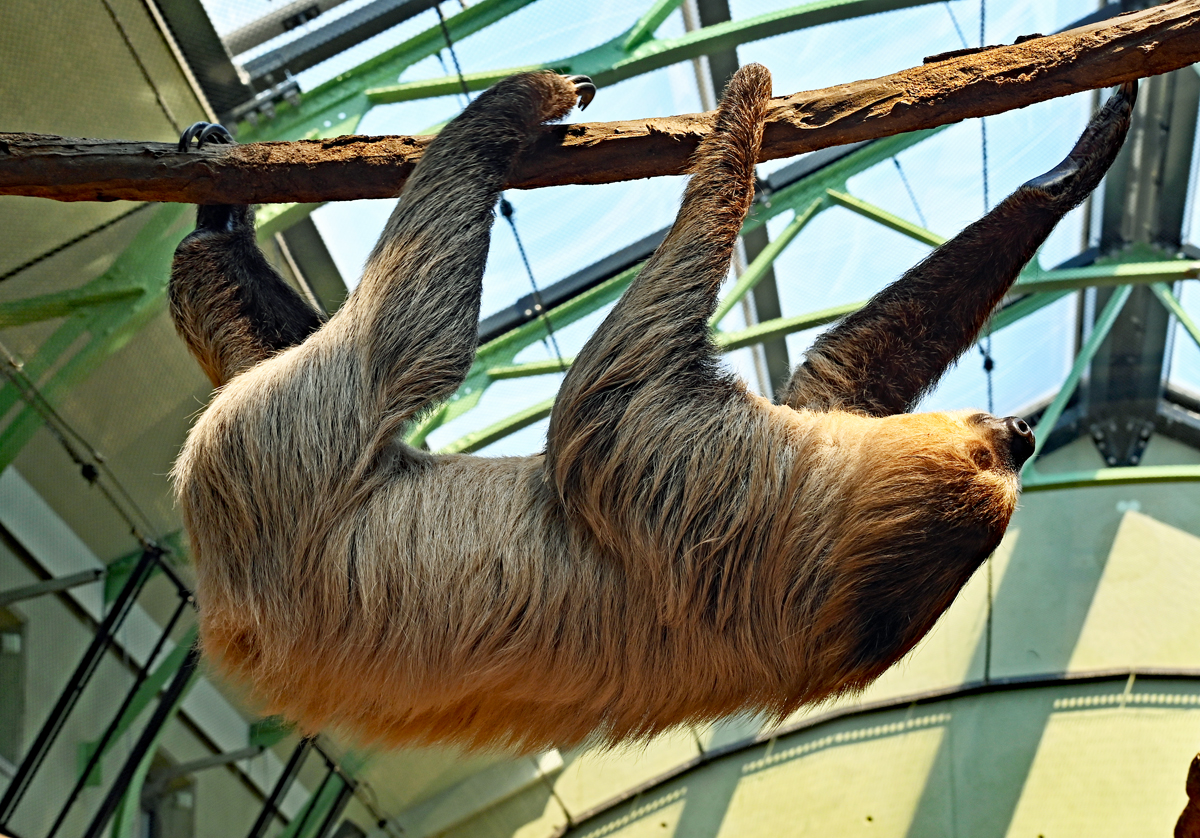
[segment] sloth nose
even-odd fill
[[[1020,468],[1029,458],[1033,454],[1035,446],[1035,438],[1033,432],[1025,421],[1017,417],[1009,417],[1002,421],[1009,432],[1009,442],[1010,452],[1016,468]]]

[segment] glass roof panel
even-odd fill
[[[776,95],[886,74],[920,63],[925,56],[979,43],[980,2],[955,0],[823,25],[742,45],[737,50],[740,62],[759,61],[772,70]],[[602,186],[569,186],[507,193],[535,281],[542,289],[670,223],[683,188],[682,178],[661,178]],[[816,217],[774,264],[784,317],[868,298],[925,255],[930,248],[839,207]],[[948,237],[984,213],[984,180],[980,122],[975,120],[950,127],[897,155],[848,181],[851,194]],[[455,45],[464,73],[549,61],[595,46],[627,29],[647,7],[645,0],[540,0]],[[987,193],[993,205],[1024,181],[1054,166],[1067,153],[1099,97],[1082,93],[987,119]],[[995,410],[1013,413],[1056,390],[1074,353],[1075,302],[1072,296],[997,334],[993,340]],[[585,115],[572,114],[571,121],[603,121],[699,111],[701,107],[693,63],[684,62],[603,88]],[[352,286],[391,208],[390,200],[328,204],[313,215],[342,274]],[[1010,43],[1022,34],[1057,31],[1095,10],[1096,0],[1020,0],[987,4],[987,43]],[[496,382],[474,410],[432,433],[428,441],[434,449],[553,395],[560,374]],[[503,310],[532,289],[509,227],[498,217],[484,281],[483,316]],[[371,110],[358,130],[365,134],[417,134],[452,117],[464,105],[461,95],[383,106]],[[924,409],[986,407],[987,385],[974,349],[923,403]],[[430,11],[300,75],[305,90],[437,22]],[[1051,268],[1083,250],[1083,210],[1078,210],[1061,223],[1040,255],[1042,268]],[[575,355],[603,315],[603,310],[555,333],[563,356]],[[489,447],[488,453],[526,453],[542,446],[540,422]],[[439,77],[454,71],[447,53],[408,68],[403,81]],[[790,6],[777,0],[730,0],[734,20]],[[787,337],[791,363],[799,362],[819,329]],[[537,342],[518,355],[517,363],[552,358],[549,346]],[[729,364],[753,379],[752,353],[746,349],[730,357]],[[660,27],[659,36],[677,36],[685,30],[678,10]],[[205,0],[210,10],[247,6],[240,0]],[[773,237],[792,219],[787,212],[767,225]],[[736,307],[722,327],[734,329],[741,312]],[[217,22],[222,31],[245,21],[228,17]],[[773,161],[760,167],[765,175],[791,161]]]

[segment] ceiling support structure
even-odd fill
[[[11,589],[0,591],[0,608],[48,594],[64,591],[77,586],[98,581],[105,576],[105,570],[101,568],[92,569]]]
[[[9,465],[43,422],[42,401],[54,405],[162,310],[173,251],[190,226],[190,207],[168,203],[155,209],[131,243],[107,271],[74,291],[10,303],[6,313],[24,323],[66,315],[65,321],[16,369],[4,358],[6,383],[0,388],[0,418],[9,417],[10,411],[17,410],[0,429],[0,470]],[[37,390],[35,394],[17,384],[23,382]]]
[[[436,6],[439,0],[374,0],[374,1],[270,51],[250,59],[243,64],[243,69],[253,83],[259,86],[276,84],[374,36]]]
[[[776,279],[772,264],[768,261],[753,285],[753,312],[755,322],[778,320],[782,315]],[[770,396],[784,387],[790,379],[791,369],[786,342],[783,336],[764,340],[760,344],[766,366],[768,389],[765,395]],[[735,47],[708,52],[707,61],[713,91],[718,94],[723,90],[740,65]],[[700,23],[704,27],[730,23],[732,18],[727,0],[695,0]],[[767,227],[763,225],[746,233],[741,237],[746,261],[753,264],[769,246]],[[748,316],[746,327],[755,325]],[[759,198],[765,201],[768,197],[764,192]]]
[[[1101,220],[1100,245],[1101,253],[1135,252],[1146,258],[1168,258],[1180,254],[1188,184],[1200,93],[1200,76],[1192,69],[1143,80],[1128,140],[1107,178]],[[1086,427],[1108,466],[1137,466],[1155,428],[1170,343],[1171,315],[1150,287],[1136,288],[1113,327],[1108,343],[1097,352],[1081,394]],[[1103,307],[1113,292],[1099,289],[1095,294],[1095,308]]]
[[[823,24],[928,4],[936,0],[816,0],[741,20],[714,24],[676,38],[650,40],[631,50],[625,48],[628,31],[606,43],[575,55],[537,65],[503,68],[463,75],[469,90],[481,90],[514,73],[537,69],[551,69],[561,73],[589,75],[601,87],[696,57],[735,48],[739,44]],[[371,104],[383,104],[457,93],[462,87],[457,75],[437,79],[368,88],[365,92]]]

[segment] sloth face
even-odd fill
[[[844,517],[840,521],[828,560],[838,579],[823,609],[829,631],[855,639],[842,647],[857,684],[866,685],[923,637],[980,565],[999,544],[1017,503],[1019,469],[1033,452],[1033,436],[1026,424],[1015,416],[1002,419],[966,410],[955,413],[905,414],[882,418],[846,417],[850,426],[841,428],[859,437],[858,456],[842,476]]]

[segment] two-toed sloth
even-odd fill
[[[1028,183],[818,340],[775,403],[753,393],[720,365],[707,325],[754,191],[754,171],[770,97],[770,73],[750,64],[731,80],[713,127],[690,163],[691,178],[673,229],[576,359],[557,396],[544,454],[500,458],[429,454],[400,441],[405,425],[456,390],[473,362],[483,274],[494,207],[519,152],[593,89],[586,79],[539,73],[509,77],[480,96],[434,140],[409,180],[352,296],[325,324],[273,273],[255,246],[250,212],[239,207],[201,207],[198,229],[179,246],[171,279],[171,305],[179,330],[219,390],[191,432],[173,473],[196,562],[203,650],[218,669],[249,685],[263,705],[311,730],[331,724],[375,740],[534,748],[584,741],[614,742],[745,711],[783,716],[801,705],[862,688],[918,643],[1001,539],[1017,500],[1019,468],[1033,449],[1026,423],[976,412],[905,414],[967,347],[1055,223],[1094,188],[1116,155],[1128,126],[1134,86],[1114,94],[1061,166]]]

